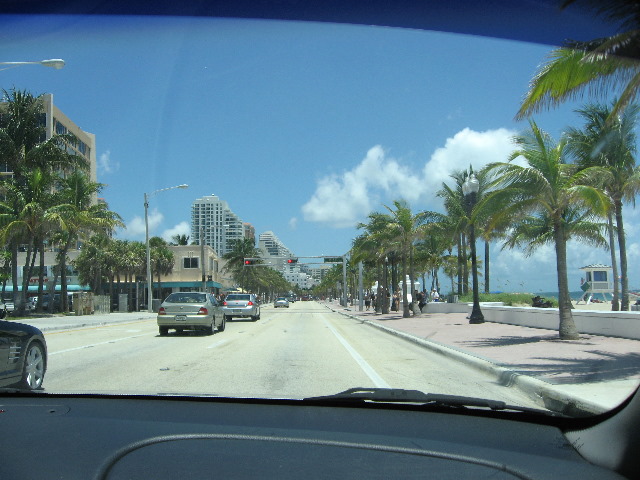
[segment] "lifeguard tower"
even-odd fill
[[[595,296],[593,295],[600,294],[605,302],[609,301],[605,294],[612,295],[613,289],[610,271],[612,271],[612,267],[599,264],[594,264],[579,268],[585,272],[585,276],[582,281],[581,288],[584,293],[577,303],[584,302],[587,304],[591,303]]]

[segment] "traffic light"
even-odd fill
[[[254,259],[245,259],[244,261],[244,265],[252,265],[256,264],[256,260]]]
[[[289,258],[287,261],[288,264],[296,264],[298,261],[298,259],[296,258]]]

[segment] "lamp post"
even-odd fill
[[[149,313],[153,313],[152,299],[151,268],[151,263],[149,239],[148,212],[149,198],[158,193],[178,188],[184,189],[189,187],[186,183],[181,185],[156,190],[148,194],[144,193],[145,224],[146,257],[147,261],[147,270],[146,274],[147,278],[147,294],[148,298],[147,303],[147,309]]]
[[[9,69],[24,65],[32,65],[30,64],[40,65],[57,69],[62,69],[65,65],[64,60],[60,59],[48,59],[39,61],[15,62],[0,62],[0,65],[8,65],[10,66],[0,69],[0,71]]]
[[[469,323],[472,324],[479,324],[484,323],[484,317],[480,309],[479,300],[476,252],[475,227],[472,217],[470,220],[470,240],[471,246],[472,268],[473,305]],[[462,186],[463,193],[468,206],[468,211],[470,218],[477,199],[477,194],[479,190],[479,182],[473,173],[465,180]]]

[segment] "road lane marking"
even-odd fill
[[[78,350],[107,344],[129,339],[136,338],[143,336],[147,336],[149,334],[140,334],[142,335],[137,335],[125,337],[120,338],[102,342],[75,347],[54,352],[49,352],[47,356],[57,355],[55,354],[65,353]]]
[[[61,334],[72,332],[95,330],[101,328],[110,328],[116,326],[130,325],[131,324],[146,322],[150,320],[156,321],[155,317],[154,319],[146,319],[138,320],[131,322],[117,322],[110,324],[103,324],[87,325],[83,327],[70,327],[69,329],[65,329],[53,331],[44,331],[45,336]]]
[[[228,342],[230,340],[221,340],[214,343],[207,347],[207,349],[209,349],[217,347],[223,344]]]
[[[375,386],[379,388],[392,388],[382,378],[359,354],[337,331],[324,317],[323,320],[324,323],[346,349],[363,370],[367,376],[371,379]]]

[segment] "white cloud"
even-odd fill
[[[132,238],[137,238],[141,237],[144,238],[145,232],[145,222],[143,217],[135,216],[133,219],[126,223],[125,232],[126,236]],[[148,219],[150,236],[152,236],[155,229],[160,225],[164,218],[164,216],[156,209],[149,212]]]
[[[289,221],[289,225],[290,229],[295,230],[297,227],[298,222],[298,218],[296,217],[292,217]]]
[[[109,174],[118,171],[120,166],[119,162],[111,160],[110,155],[110,151],[105,151],[107,152],[102,153],[99,158],[97,162],[98,174]]]
[[[432,192],[439,190],[444,182],[448,184],[451,180],[450,176],[453,171],[467,169],[471,164],[475,171],[492,162],[505,161],[514,149],[512,138],[516,132],[504,128],[479,132],[466,128],[447,139],[444,146],[437,149],[424,167],[425,188]]]
[[[336,227],[350,227],[363,219],[374,210],[379,210],[383,203],[402,198],[413,204],[424,198],[433,198],[433,194],[441,187],[442,182],[449,182],[451,171],[468,168],[471,163],[476,170],[490,162],[506,160],[513,149],[512,138],[515,132],[504,129],[477,132],[466,128],[447,140],[444,147],[438,148],[421,170],[402,163],[402,160],[389,157],[380,145],[372,147],[362,161],[352,169],[340,175],[329,175],[319,180],[315,191],[307,203],[301,207],[306,221],[327,223]]]
[[[187,221],[183,221],[171,228],[164,231],[161,236],[165,241],[170,242],[175,235],[185,235],[190,236],[191,230],[190,225]]]

